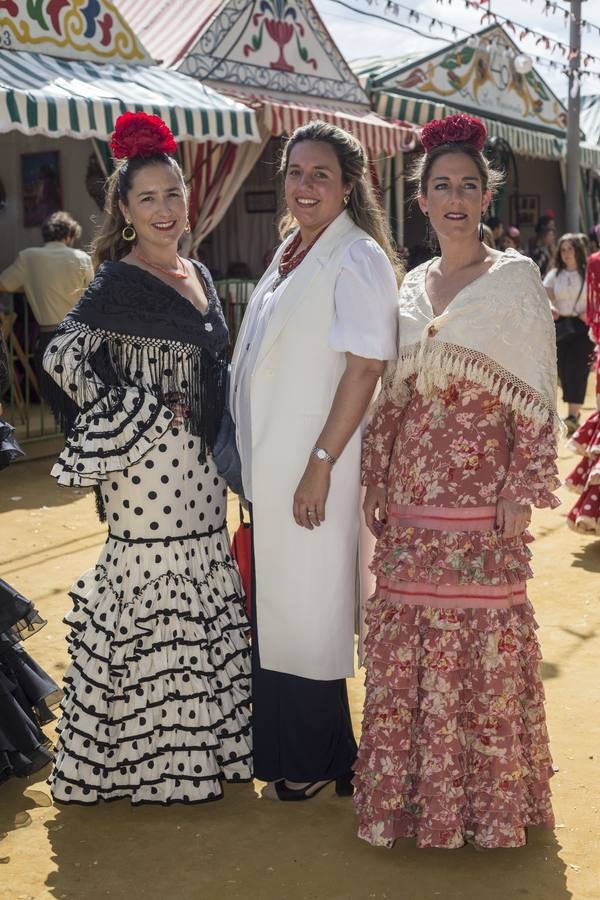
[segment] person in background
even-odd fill
[[[81,226],[68,212],[58,211],[49,216],[42,225],[43,246],[27,248],[19,252],[15,261],[0,274],[0,292],[24,292],[39,328],[34,354],[34,365],[42,397],[52,406],[56,390],[54,383],[43,370],[42,359],[54,331],[63,318],[77,302],[93,278],[93,268],[90,256],[85,252],[73,246],[81,235]]]
[[[427,124],[421,134],[426,154],[417,162],[418,202],[437,235],[442,254],[407,274],[400,290],[398,363],[388,375],[363,441],[364,510],[367,525],[378,540],[372,567],[378,586],[366,609],[366,694],[362,734],[354,782],[360,837],[373,845],[391,847],[396,839],[415,836],[418,847],[458,848],[466,842],[485,848],[523,846],[528,825],[553,826],[549,781],[552,774],[533,610],[527,596],[531,507],[556,507],[556,362],[552,319],[536,265],[513,249],[503,253],[487,248],[478,237],[479,222],[500,179],[482,154],[486,131],[480,120],[461,114]]]
[[[545,276],[553,260],[556,249],[557,232],[554,217],[547,213],[540,217],[535,229],[535,236],[533,244],[530,254],[532,259],[538,266],[542,278]]]
[[[595,344],[594,365],[596,380],[595,394],[596,410],[575,431],[566,446],[582,457],[576,466],[566,479],[566,485],[580,496],[569,512],[567,518],[568,525],[574,530],[584,533],[600,535],[600,251],[589,256],[587,271],[587,310],[586,315],[589,328],[589,336]]]
[[[520,244],[520,232],[517,227],[510,225],[507,228],[501,242],[500,248],[504,251],[508,249],[513,249],[522,252]]]
[[[564,421],[571,435],[579,425],[581,407],[584,401],[594,346],[588,335],[588,327],[586,321],[586,276],[587,260],[584,242],[579,234],[565,234],[560,238],[552,267],[545,276],[544,283],[550,302],[552,313],[557,324],[557,342],[558,372],[562,388],[563,400],[568,404],[568,413]]]
[[[502,238],[505,232],[504,224],[497,216],[492,216],[487,220],[487,224],[491,231],[494,242],[493,246],[500,248]]]

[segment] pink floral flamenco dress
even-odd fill
[[[540,653],[533,610],[527,597],[526,582],[532,576],[528,532],[506,540],[495,526],[496,504],[501,497],[540,508],[559,505],[551,492],[558,487],[554,425],[519,413],[493,378],[489,388],[484,361],[455,346],[453,362],[446,345],[436,339],[431,358],[420,349],[399,392],[387,385],[363,440],[363,484],[387,488],[387,512],[371,566],[378,583],[366,609],[366,696],[362,734],[354,784],[360,837],[374,845],[391,847],[397,838],[415,837],[418,847],[458,848],[468,841],[487,848],[522,846],[528,825],[553,826],[549,781],[553,772],[545,721],[544,692],[539,671]],[[417,375],[427,366],[438,367],[437,385],[421,391]],[[402,332],[402,300],[425,276],[418,268],[407,276],[401,297],[400,328]],[[398,367],[409,371],[410,347],[402,360],[402,346]],[[471,377],[453,376],[452,371],[469,372]]]

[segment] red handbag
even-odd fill
[[[240,523],[232,538],[231,547],[232,555],[237,564],[240,574],[245,595],[245,608],[248,619],[251,619],[252,603],[252,562],[251,523],[244,520],[244,510],[240,503]]]

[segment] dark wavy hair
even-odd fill
[[[295,146],[305,141],[323,142],[329,144],[334,150],[340,166],[343,183],[351,186],[350,198],[347,209],[355,224],[372,237],[380,246],[386,254],[396,273],[398,283],[402,278],[404,270],[394,246],[389,227],[385,214],[377,200],[367,174],[368,158],[362,144],[350,133],[332,124],[316,120],[294,130],[283,148],[279,170],[281,177],[286,177],[291,152]],[[279,222],[279,229],[282,237],[289,233],[290,229],[297,227],[297,221],[287,209]]]
[[[586,276],[587,262],[586,246],[583,234],[565,233],[560,238],[557,244],[552,266],[559,272],[566,269],[566,268],[561,256],[561,248],[563,244],[567,242],[571,244],[574,250],[577,269],[583,280]]]
[[[102,262],[119,260],[128,254],[136,241],[128,242],[123,239],[122,232],[126,222],[119,206],[119,200],[126,204],[136,173],[149,166],[166,165],[173,169],[181,181],[185,194],[187,190],[182,171],[176,159],[169,155],[162,153],[147,157],[135,157],[130,160],[119,161],[114,171],[107,180],[105,188],[106,196],[103,219],[91,245],[91,252],[94,268],[97,269]]]

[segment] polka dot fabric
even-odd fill
[[[569,526],[577,531],[600,535],[600,410],[591,415],[574,434],[568,443],[568,447],[581,455],[581,459],[566,480],[567,485],[580,495],[568,515]]]
[[[101,485],[110,534],[96,567],[81,577],[71,590],[74,608],[67,617],[71,662],[65,677],[65,698],[59,732],[56,765],[50,780],[54,797],[58,802],[87,804],[126,797],[133,803],[190,803],[216,799],[222,795],[221,781],[248,781],[252,776],[249,712],[249,655],[239,574],[231,558],[226,525],[226,485],[218,476],[211,457],[200,464],[200,439],[175,429],[164,433],[136,464],[112,473]]]

